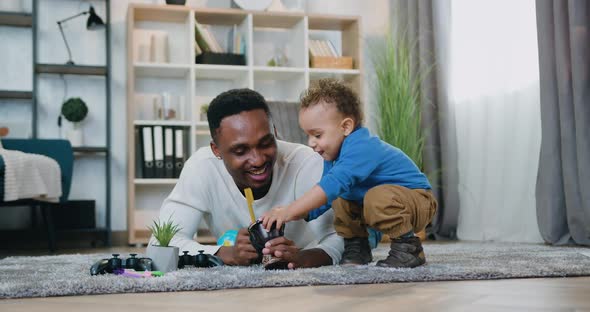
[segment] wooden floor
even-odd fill
[[[590,277],[572,278],[520,279],[481,281],[437,282],[380,284],[340,286],[316,286],[272,288],[162,293],[128,294],[20,299],[0,300],[0,311],[41,311],[46,312],[61,311],[133,311],[137,312],[152,311],[271,311],[275,312],[300,311],[368,311],[516,311],[590,311]],[[116,248],[120,252],[134,252],[133,248]],[[91,249],[87,252],[102,252],[106,250]],[[69,254],[73,251],[62,251]],[[80,250],[74,252],[86,252]]]

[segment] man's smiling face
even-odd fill
[[[227,170],[240,190],[248,187],[252,188],[255,198],[262,198],[268,191],[271,184],[273,167],[276,160],[277,150],[276,140],[271,131],[269,118],[264,110],[256,109],[243,112],[223,118],[217,131],[215,140],[210,144],[214,154],[221,157]]]

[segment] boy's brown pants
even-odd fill
[[[363,208],[354,202],[339,198],[332,202],[332,208],[334,212],[334,226],[337,233],[343,238],[368,237],[367,226],[371,227],[387,235],[392,239],[396,238],[411,231],[418,232],[424,229],[430,222],[437,209],[437,202],[430,190],[418,189],[410,189],[396,185],[380,185],[370,189],[366,194],[363,203]]]

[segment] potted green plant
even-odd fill
[[[373,49],[373,63],[376,73],[377,80],[376,84],[377,104],[379,112],[379,136],[385,141],[401,149],[414,161],[419,168],[423,169],[422,155],[424,142],[424,134],[421,123],[421,95],[420,86],[426,73],[412,73],[411,56],[414,46],[403,33],[396,36],[390,34],[377,48]]]
[[[175,246],[169,246],[169,244],[172,239],[181,229],[179,226],[174,224],[172,220],[169,220],[165,222],[153,220],[153,225],[148,227],[158,244],[157,245],[151,244],[147,247],[146,255],[153,260],[154,269],[165,273],[176,270],[178,265],[179,255],[179,248]]]
[[[64,118],[72,123],[72,127],[67,133],[67,139],[71,142],[72,146],[79,146],[83,145],[83,134],[81,126],[81,122],[85,119],[88,113],[88,108],[86,104],[82,99],[77,97],[73,98],[70,98],[63,103],[61,109],[61,114]]]
[[[376,86],[377,104],[379,115],[379,136],[385,141],[399,148],[407,154],[421,170],[425,170],[422,156],[425,138],[425,133],[422,128],[421,119],[421,106],[428,103],[421,103],[421,85],[426,75],[430,73],[431,68],[413,73],[412,62],[412,56],[417,43],[409,41],[405,32],[400,32],[396,34],[388,34],[386,40],[372,49],[372,58],[377,80]],[[434,172],[424,172],[427,176],[431,177],[437,173]],[[425,233],[421,232],[417,235],[424,239]]]
[[[200,120],[203,121],[207,121],[207,113],[209,106],[208,104],[202,104],[200,107]]]

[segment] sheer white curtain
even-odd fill
[[[535,201],[535,187],[541,137],[537,38],[534,0],[456,0],[450,2],[450,19],[446,70],[450,108],[456,124],[459,177],[460,210],[457,234],[460,239],[530,242],[542,242],[537,225]]]

